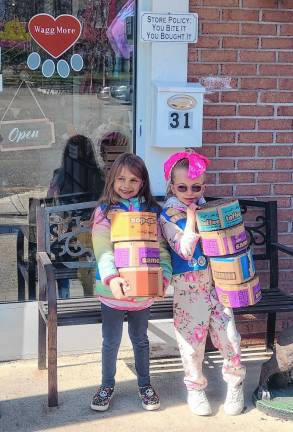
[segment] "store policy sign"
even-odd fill
[[[55,141],[54,124],[46,118],[40,119],[5,121],[0,121],[0,151],[10,151],[34,149],[49,148]]]
[[[145,42],[175,42],[188,43],[197,42],[198,34],[198,15],[194,13],[154,13],[142,12],[141,17],[141,33],[140,31],[141,40]]]

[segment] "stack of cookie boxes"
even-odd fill
[[[212,272],[215,285],[219,300],[224,306],[233,308],[249,306],[258,302],[261,298],[261,293],[259,279],[255,274],[255,269],[251,250],[248,246],[248,242],[242,218],[240,207],[238,200],[229,199],[231,200],[217,200],[209,202],[196,212],[197,225],[201,236],[204,254],[209,257]]]
[[[122,212],[114,213],[111,217],[111,240],[114,245],[114,256],[115,264],[121,277],[128,281],[130,289],[127,292],[127,296],[132,297],[145,296],[149,297],[162,296],[163,292],[163,281],[162,270],[159,266],[160,262],[160,250],[158,240],[157,214],[149,212],[134,212]]]

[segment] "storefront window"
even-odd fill
[[[48,196],[56,170],[62,166],[64,148],[72,138],[79,136],[91,143],[93,151],[82,157],[84,163],[81,168],[72,168],[71,182],[74,192],[85,192],[80,185],[80,176],[86,177],[91,184],[91,171],[95,163],[105,174],[119,153],[132,150],[133,122],[134,26],[135,0],[0,0],[0,228],[0,301],[11,301],[19,299],[16,275],[16,261],[17,247],[15,234],[7,234],[7,227],[21,225],[28,233],[29,200]],[[26,286],[24,300],[30,297]],[[69,154],[68,158],[75,159],[76,155]]]

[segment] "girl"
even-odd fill
[[[164,163],[165,179],[170,180],[169,195],[160,218],[162,231],[170,247],[173,271],[172,284],[174,288],[174,325],[185,373],[184,381],[187,388],[187,400],[191,410],[198,415],[211,415],[211,409],[204,390],[207,385],[207,381],[202,372],[202,366],[205,350],[206,339],[208,330],[215,347],[219,349],[224,359],[222,371],[223,379],[229,384],[224,408],[227,415],[236,415],[241,413],[244,407],[244,401],[242,383],[245,376],[245,368],[240,361],[240,337],[236,330],[232,310],[225,308],[219,303],[215,290],[212,285],[211,272],[201,249],[200,238],[196,228],[195,212],[198,207],[205,202],[203,196],[205,189],[205,172],[209,162],[207,158],[196,153],[181,152],[173,155]]]
[[[149,342],[147,334],[148,319],[153,298],[127,298],[127,282],[120,275],[114,263],[113,246],[110,240],[111,218],[111,212],[122,211],[151,211],[159,214],[160,208],[151,194],[148,172],[142,159],[133,154],[125,153],[117,158],[109,171],[103,195],[95,212],[92,235],[93,245],[97,263],[97,277],[96,288],[101,302],[103,343],[102,348],[102,383],[92,400],[91,408],[98,411],[103,411],[107,410],[114,391],[117,355],[122,335],[122,329],[125,312],[127,313],[128,321],[128,331],[133,346],[139,390],[139,396],[142,401],[143,408],[147,410],[154,410],[160,407],[159,397],[150,383],[149,364]],[[164,287],[168,287],[171,276],[170,256],[163,241],[160,241],[160,264],[163,269],[164,281]]]

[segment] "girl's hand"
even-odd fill
[[[194,203],[190,204],[187,208],[187,212],[186,210],[187,216],[187,218],[195,218],[195,214],[196,210],[197,210],[201,207]]]
[[[186,213],[187,217],[187,221],[186,226],[194,232],[196,228],[196,219],[195,214],[196,210],[200,208],[201,207],[193,203],[187,207]]]
[[[109,285],[113,295],[116,299],[123,299],[127,298],[127,292],[130,288],[128,282],[124,279],[120,277],[116,277],[112,279],[111,280],[109,284]]]

